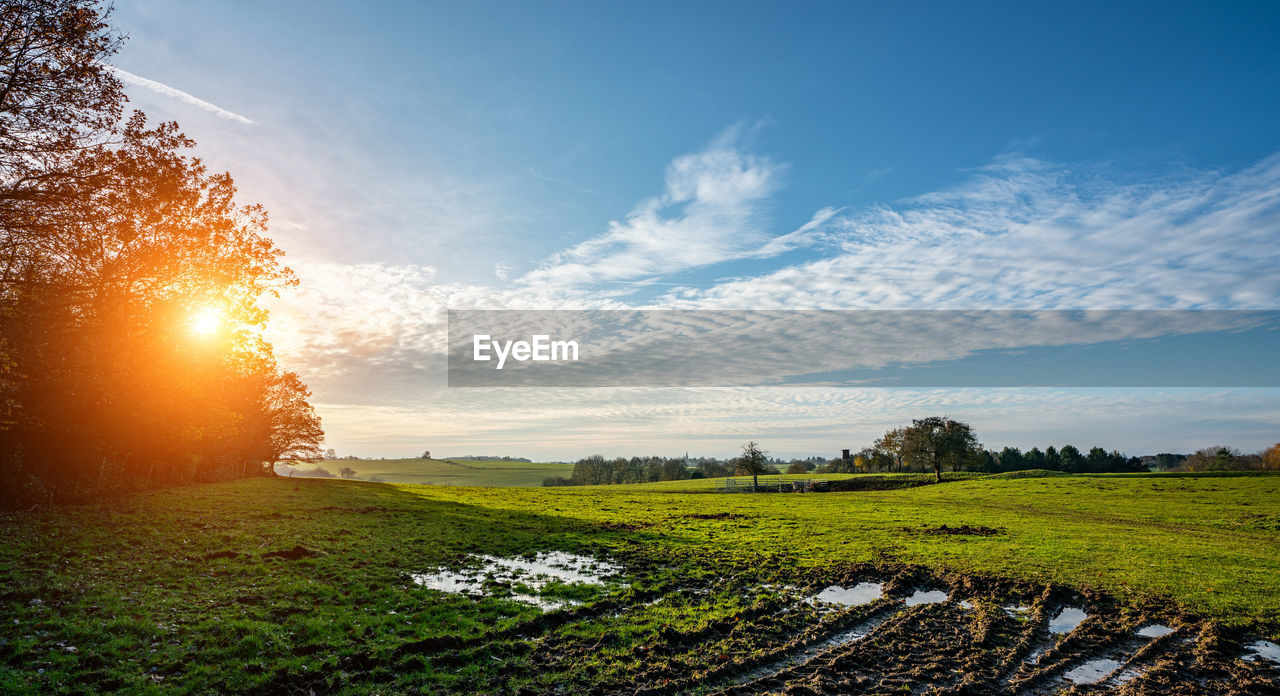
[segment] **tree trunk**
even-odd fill
[[[753,473],[753,492],[758,492],[758,474]]]

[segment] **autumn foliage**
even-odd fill
[[[89,0],[24,0],[4,3],[0,13],[0,391],[0,498],[10,503],[81,497],[113,488],[269,473],[275,460],[315,458],[323,435],[300,378],[279,368],[261,332],[268,318],[259,300],[294,281],[267,235],[267,213],[259,206],[238,204],[231,176],[210,171],[188,152],[194,144],[174,123],[149,124],[141,112],[126,113],[122,86],[106,63],[121,44],[106,21],[109,9]],[[216,312],[217,324],[197,335],[190,320],[198,312]]]

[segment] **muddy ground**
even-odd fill
[[[607,613],[624,617],[629,608],[608,601],[545,617],[544,622],[514,631],[526,639],[517,647],[496,635],[472,645],[432,651],[428,661],[438,666],[519,653],[522,669],[552,673],[586,669],[594,682],[586,694],[636,693],[651,696],[686,694],[746,695],[925,694],[956,696],[983,694],[1014,696],[1113,694],[1119,696],[1217,694],[1235,696],[1280,695],[1280,666],[1249,652],[1257,636],[1158,607],[1121,608],[1104,595],[963,576],[936,576],[921,568],[856,567],[800,578],[783,595],[760,601],[739,615],[689,631],[666,630],[657,640],[636,646],[611,634],[588,642],[567,637],[555,629]],[[826,585],[852,586],[867,582],[881,583],[884,595],[861,606],[830,605],[811,600]],[[517,684],[523,675],[512,673],[509,693],[532,694],[546,691]],[[674,590],[677,595],[698,592],[713,594],[717,589],[687,587]],[[504,692],[503,684],[476,684],[478,691]],[[571,690],[558,693],[583,693],[580,681]]]

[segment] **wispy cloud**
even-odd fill
[[[423,434],[433,433],[432,450],[486,442],[498,451],[538,456],[655,451],[733,452],[736,440],[765,436],[775,451],[811,452],[811,442],[857,444],[922,413],[946,412],[971,421],[992,444],[1045,445],[1031,436],[1056,422],[1063,431],[1090,432],[1098,444],[1140,452],[1201,447],[1204,432],[1247,448],[1269,443],[1280,407],[1276,390],[1203,391],[1181,396],[1146,390],[1100,394],[1087,390],[872,390],[853,388],[598,390],[504,390],[499,419],[489,390],[445,389],[445,309],[633,308],[636,287],[689,278],[692,282],[643,303],[648,307],[721,309],[1020,308],[1280,308],[1275,231],[1280,228],[1280,154],[1237,171],[1185,170],[1153,176],[1006,155],[968,174],[952,188],[881,206],[859,209],[821,208],[800,229],[777,235],[770,217],[786,166],[750,152],[732,130],[701,151],[676,158],[667,168],[661,194],[642,202],[600,235],[564,250],[524,276],[508,266],[485,264],[507,283],[443,283],[427,265],[295,263],[304,285],[275,307],[271,332],[284,361],[312,384],[335,446],[384,455],[419,449]],[[756,275],[715,280],[716,263],[763,256],[777,258],[772,268]],[[800,247],[811,249],[806,261],[783,264],[783,252]],[[700,268],[711,272],[671,278],[670,274]]]
[[[1280,259],[1274,232],[1280,228],[1280,154],[1238,172],[1185,171],[1135,182],[1130,177],[1103,169],[1082,170],[1021,157],[1001,157],[953,189],[927,194],[896,204],[830,216],[822,225],[822,241],[835,251],[816,260],[726,282],[708,290],[682,289],[654,302],[658,305],[681,308],[721,307],[863,309],[906,308],[1073,308],[1100,309],[1243,308],[1272,309],[1280,307],[1280,278],[1272,271]]]
[[[224,118],[252,126],[253,121],[246,117],[222,108],[216,105],[198,98],[191,94],[156,81],[139,76],[114,66],[105,66],[121,80],[126,83],[135,85],[181,101]]]
[[[611,222],[607,232],[554,255],[543,265],[520,278],[523,284],[570,286],[610,281],[630,280],[695,268],[754,255],[761,245],[769,241],[770,196],[780,187],[785,165],[747,151],[742,143],[742,127],[735,127],[718,136],[705,150],[677,157],[667,168],[664,193],[641,202],[621,221]]]

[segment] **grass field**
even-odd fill
[[[552,476],[567,476],[572,472],[573,464],[559,463],[537,463],[483,460],[405,458],[380,460],[324,460],[320,465],[335,476],[342,467],[350,467],[362,478],[376,477],[386,483],[464,486],[520,487],[540,486],[545,478]]]
[[[1036,587],[1059,585],[1082,593],[1123,623],[1155,617],[1176,627],[1201,618],[1280,638],[1280,475],[1101,475],[1009,478],[983,477],[908,488],[819,494],[724,495],[698,491],[712,482],[556,489],[427,487],[316,479],[261,479],[152,491],[101,504],[4,515],[0,567],[3,586],[0,693],[63,693],[118,690],[163,693],[552,693],[609,693],[684,683],[690,693],[749,668],[782,648],[854,621],[859,610],[825,613],[792,597],[873,572],[900,575],[886,587],[935,582],[973,599],[988,639],[1022,630],[997,609],[1002,601],[1047,602]],[[550,550],[577,552],[618,564],[620,571],[604,585],[553,583],[536,592],[581,605],[546,614],[488,578],[485,597],[446,593],[417,584],[413,574],[475,566],[478,555],[514,557]],[[943,616],[947,605],[910,609],[908,617]],[[936,533],[945,525],[978,533]]]

